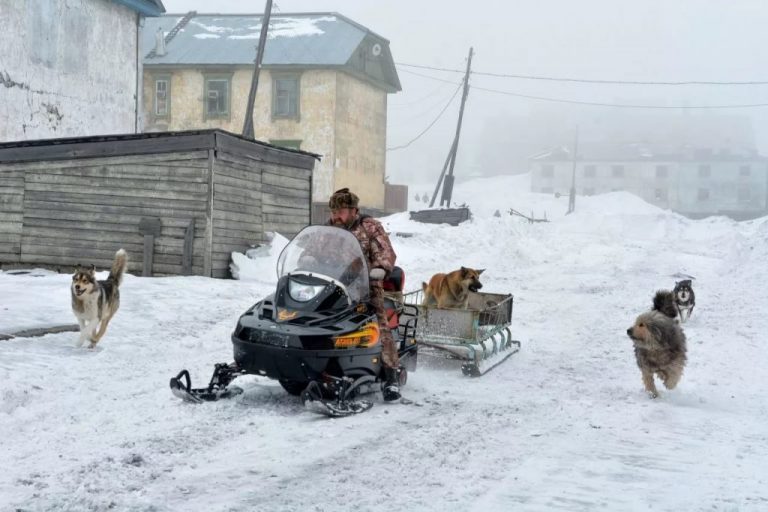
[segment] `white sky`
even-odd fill
[[[713,510],[764,511],[768,502],[768,405],[766,297],[762,283],[768,282],[768,217],[740,224],[721,217],[694,221],[658,209],[624,192],[577,199],[577,213],[564,217],[567,199],[529,193],[528,175],[473,181],[456,186],[455,198],[472,206],[475,220],[457,227],[416,224],[401,213],[384,219],[411,291],[435,272],[451,271],[461,265],[485,269],[483,291],[515,294],[513,336],[523,342],[521,352],[482,379],[465,379],[457,369],[421,359],[403,392],[419,406],[377,403],[365,414],[335,421],[308,413],[273,381],[249,376],[238,379],[245,392],[234,400],[194,406],[177,401],[168,390],[168,379],[185,367],[200,386],[206,384],[214,363],[232,360],[230,336],[239,314],[274,288],[274,253],[239,261],[249,280],[217,280],[198,277],[145,278],[126,275],[120,308],[98,350],[75,349],[76,332],[0,342],[0,510],[232,511],[236,510],[325,511],[474,511]],[[677,273],[694,275],[697,306],[686,328],[689,361],[679,387],[652,401],[645,395],[625,329],[647,308],[656,289],[672,287]],[[12,275],[0,271],[0,333],[33,326],[71,323],[68,274]],[[516,217],[492,215],[511,207],[553,220],[532,225]]]

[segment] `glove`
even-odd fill
[[[380,268],[374,268],[370,270],[369,275],[370,279],[375,281],[379,281],[384,279],[386,275],[386,271],[384,269]]]

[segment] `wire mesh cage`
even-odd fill
[[[513,298],[512,294],[502,294],[471,292],[467,309],[439,309],[433,306],[422,306],[423,298],[423,290],[418,290],[404,294],[403,299],[405,304],[417,306],[419,311],[419,320],[416,335],[418,340],[422,342],[447,343],[456,344],[479,342],[493,336],[510,325],[512,320]]]

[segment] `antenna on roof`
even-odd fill
[[[255,98],[258,86],[259,75],[265,47],[267,32],[271,15],[272,4],[272,0],[267,0],[264,16],[263,16],[261,29],[252,81],[246,110],[242,136],[251,139],[255,139],[253,123],[253,111],[255,102]]]

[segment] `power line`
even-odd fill
[[[616,80],[585,79],[566,77],[558,77],[534,75],[512,74],[493,73],[489,72],[472,71],[472,73],[481,76],[487,76],[501,78],[509,78],[531,80],[597,84],[632,85],[652,85],[675,86],[698,85],[733,86],[768,85],[768,81],[700,81],[696,80],[682,81],[638,81]],[[463,70],[403,63],[396,63],[397,66],[401,66],[438,71],[464,74]]]
[[[448,102],[433,121],[421,132],[415,137],[408,142],[402,145],[393,147],[386,148],[386,151],[392,151],[405,148],[409,146],[427,132],[439,119],[442,115],[447,109],[453,101],[463,85],[463,81],[462,81],[452,95]]]
[[[422,103],[426,100],[432,98],[437,93],[445,87],[442,85],[438,85],[433,91],[421,98],[416,100],[410,101],[403,103],[388,103],[389,108],[395,109]]]
[[[565,99],[522,94],[514,92],[481,87],[473,85],[474,89],[481,91],[534,100],[560,103],[617,108],[648,109],[689,109],[687,110],[700,109],[704,110],[711,109],[750,108],[764,107],[768,106],[768,103],[724,105],[649,105],[594,102]],[[449,83],[456,84],[455,82],[424,74],[414,72],[406,70],[401,70],[408,73],[433,80]]]
[[[453,81],[447,80],[432,76],[419,73],[407,70],[400,70],[402,71],[412,75],[427,78],[445,83],[449,83],[455,85],[461,84],[461,82],[458,83]]]

